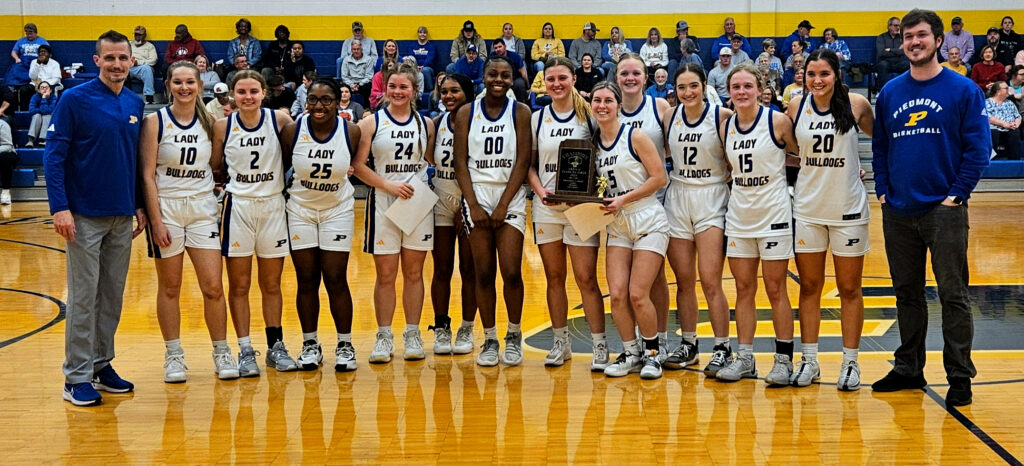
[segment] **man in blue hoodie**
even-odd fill
[[[902,345],[895,351],[895,368],[871,387],[880,392],[923,388],[927,383],[923,376],[925,362],[928,308],[925,296],[926,257],[930,253],[942,309],[943,361],[950,387],[946,395],[946,406],[963,406],[972,402],[971,379],[977,374],[971,358],[973,322],[968,293],[968,199],[988,163],[991,147],[983,94],[973,82],[953,71],[940,66],[936,53],[943,39],[943,22],[934,11],[913,9],[902,20],[902,47],[910,63],[910,71],[893,79],[884,86],[878,96],[872,148],[876,194],[882,205],[883,227],[887,257],[897,302],[897,317]]]

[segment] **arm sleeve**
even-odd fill
[[[953,184],[949,195],[962,197],[967,200],[978,183],[983,171],[988,165],[992,147],[991,135],[982,92],[978,89],[967,88],[965,99],[967,104],[961,109],[961,147],[953,149],[962,151],[963,155],[956,180]]]
[[[602,57],[605,62],[611,62],[612,60],[611,53],[610,55],[610,50],[612,45],[611,41],[608,41],[602,48]]]
[[[567,57],[571,60],[576,68],[580,66],[578,54],[579,54],[579,46],[576,44],[579,39],[575,39],[571,44],[568,53]]]
[[[37,93],[31,97],[28,111],[31,114],[41,113],[40,102],[41,104],[41,95]]]
[[[51,124],[54,129],[48,133],[44,156],[46,188],[51,214],[69,209],[65,188],[65,164],[69,150],[74,125],[73,98],[65,97],[58,105],[51,120]]]
[[[965,50],[961,52],[962,58],[962,62],[969,63],[970,59],[972,58],[975,51],[975,48],[973,36],[965,32],[963,33],[968,34],[968,40],[966,41],[966,45]]]
[[[195,51],[196,55],[206,55],[206,54],[205,50],[202,45],[198,40],[196,40],[196,44]]]
[[[233,63],[234,58],[238,53],[239,42],[237,38],[230,40],[227,48],[226,59],[228,63]]]
[[[880,35],[876,37],[875,46],[875,50],[876,54],[875,61],[876,63],[882,59],[885,47],[883,36]]]
[[[846,60],[852,62],[852,55],[850,49],[848,45],[845,41],[838,41],[839,43],[840,52],[846,57]]]
[[[173,55],[172,51],[174,47],[174,41],[169,42],[165,51],[164,58],[164,62],[169,65],[173,63]]]
[[[872,166],[876,195],[879,198],[887,194],[888,182],[889,175],[887,162],[889,141],[887,132],[885,128],[885,116],[879,111],[874,123],[872,138]],[[885,109],[884,102],[885,96],[884,92],[879,94],[876,104],[876,109]]]
[[[257,64],[261,62],[262,56],[262,48],[259,40],[255,38],[250,36],[250,40],[249,49],[251,52],[252,57],[251,60],[253,64]]]
[[[31,65],[30,63],[29,78],[33,81],[39,77],[41,67],[36,60],[32,60]]]

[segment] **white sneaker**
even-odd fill
[[[184,353],[173,354],[168,352],[169,353],[165,353],[165,362],[163,366],[165,369],[164,381],[167,383],[181,383],[186,381],[186,371],[188,368],[184,360]]]
[[[322,350],[321,346],[317,340],[313,339],[302,342],[303,344],[297,363],[302,370],[309,371],[317,369],[321,365],[323,358]]]
[[[403,343],[405,348],[404,355],[404,360],[421,360],[425,358],[425,355],[423,347],[423,342],[418,329],[414,330],[408,330],[403,332]]]
[[[376,342],[369,358],[369,363],[385,363],[390,362],[394,352],[393,333],[378,332],[376,335]]]
[[[662,369],[659,354],[653,355],[648,354],[643,357],[642,367],[640,371],[640,377],[647,380],[662,378]]]
[[[224,353],[213,352],[213,358],[215,366],[215,372],[220,380],[231,380],[239,378],[240,374],[239,366],[229,351]]]
[[[553,342],[553,345],[551,350],[545,358],[544,362],[545,366],[554,367],[561,366],[572,358],[572,352],[570,347],[571,343],[569,340],[556,337]]]
[[[492,367],[497,365],[499,359],[498,355],[499,349],[499,342],[495,339],[489,339],[484,342],[481,351],[477,358],[476,363],[481,366],[488,367]]]
[[[0,205],[9,205],[12,203],[10,190],[6,189],[0,191]]]
[[[606,343],[599,343],[594,345],[592,350],[593,354],[593,358],[591,366],[591,372],[602,372],[610,365],[610,358]]]
[[[346,342],[339,342],[335,352],[336,358],[335,370],[341,372],[354,371],[358,367],[354,348],[350,342],[344,341]]]
[[[860,389],[860,370],[857,361],[850,361],[842,363],[839,377],[837,385],[837,389],[841,391],[855,391]]]
[[[640,372],[642,363],[641,355],[634,355],[624,352],[617,357],[616,361],[605,368],[604,371],[605,375],[609,377],[620,377],[628,375],[630,373]]]
[[[739,355],[727,365],[716,372],[715,377],[719,380],[731,382],[737,381],[743,378],[757,378],[757,373],[756,364],[752,354],[748,356]]]
[[[454,344],[452,350],[453,354],[469,354],[473,352],[474,343],[473,338],[473,326],[465,327],[460,326],[457,332]]]
[[[452,332],[450,327],[441,328],[433,327],[434,335],[434,339],[433,352],[436,354],[451,354],[453,350],[452,343]]]
[[[507,332],[505,339],[505,349],[501,357],[503,363],[510,366],[515,366],[521,364],[523,360],[522,343],[522,332]]]
[[[793,372],[793,365],[788,355],[780,354],[776,353],[774,356],[774,365],[770,372],[766,375],[765,380],[769,386],[782,386],[789,385]]]
[[[820,380],[820,369],[817,359],[811,359],[803,358],[799,363],[798,361],[796,368],[790,378],[790,384],[797,387],[804,387],[808,386],[813,382]]]

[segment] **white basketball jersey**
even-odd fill
[[[795,218],[811,223],[833,225],[864,224],[870,222],[866,188],[860,178],[860,161],[856,126],[844,134],[838,134],[831,111],[819,112],[811,95],[802,100],[801,107],[794,124],[796,136],[800,147],[801,169],[794,188],[795,192],[793,204]]]
[[[259,122],[254,128],[246,128],[241,121],[239,112],[234,113],[228,117],[224,147],[224,157],[230,179],[225,189],[235,195],[247,197],[269,197],[280,193],[284,190],[283,177],[282,152],[279,140],[279,131],[274,110],[263,108]]]
[[[671,180],[692,185],[707,185],[726,182],[728,176],[724,149],[720,140],[717,127],[720,116],[720,106],[708,104],[699,119],[692,124],[686,120],[685,110],[682,105],[678,105],[667,130],[668,151],[672,159],[673,170],[668,174]]]
[[[649,175],[638,155],[634,150],[631,141],[632,131],[637,130],[623,123],[619,129],[614,142],[608,148],[598,139],[597,144],[600,151],[598,158],[598,176],[607,178],[607,188],[605,192],[605,197],[618,197],[636,189],[648,179]]]
[[[176,121],[168,106],[157,110],[157,119],[159,127],[156,178],[159,197],[177,198],[192,196],[197,194],[213,192],[214,184],[210,162],[212,144],[209,136],[200,123],[197,114],[187,127]]]
[[[408,182],[414,177],[419,177],[425,184],[427,181],[427,163],[425,157],[428,141],[428,123],[417,112],[412,112],[406,122],[397,122],[385,108],[375,113],[376,127],[371,146],[372,166],[377,174],[389,181]]]
[[[453,161],[453,144],[454,128],[452,124],[450,112],[446,112],[439,118],[435,134],[434,160],[436,164],[433,181],[435,191],[461,196],[461,192],[456,179]]]
[[[562,141],[572,139],[580,139],[591,140],[593,132],[589,123],[580,123],[576,117],[576,111],[561,115],[555,112],[552,106],[548,105],[532,115],[532,126],[534,133],[534,142],[538,155],[538,175],[542,185],[546,188],[554,190],[558,160],[559,146]]]
[[[632,113],[628,113],[620,109],[619,121],[632,127],[641,130],[650,137],[655,146],[662,161],[664,161],[666,156],[665,149],[665,137],[662,126],[661,118],[658,114],[657,102],[653,96],[644,95],[641,105]]]
[[[787,187],[785,167],[786,156],[783,144],[775,139],[773,132],[773,111],[760,106],[753,125],[745,131],[740,130],[736,114],[730,117],[726,125],[725,151],[732,168],[733,184],[726,215],[726,235],[742,238],[759,238],[792,234],[791,222],[792,212],[791,203]]]
[[[508,181],[517,157],[517,138],[515,125],[516,101],[508,98],[500,114],[494,120],[487,115],[484,109],[482,100],[477,100],[471,103],[468,133],[468,163],[471,179],[474,184],[480,183],[505,185]]]
[[[292,154],[291,153],[294,177],[288,189],[289,201],[310,209],[323,210],[332,208],[346,202],[352,204],[354,189],[348,181],[347,172],[352,160],[352,149],[348,134],[348,122],[337,116],[335,129],[326,140],[321,141],[316,138],[311,127],[311,120],[308,115],[301,115],[297,122]]]

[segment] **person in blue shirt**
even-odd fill
[[[840,65],[843,77],[843,82],[848,85],[851,83],[850,79],[850,68],[852,55],[846,42],[840,39],[835,28],[829,27],[824,30],[823,35],[823,41],[819,48],[828,49],[835,52],[840,61]]]
[[[923,375],[929,314],[926,298],[926,258],[929,254],[941,303],[942,332],[944,342],[943,361],[950,387],[945,398],[947,407],[968,405],[972,402],[971,381],[977,372],[971,358],[973,321],[968,292],[968,200],[988,162],[992,148],[983,95],[977,85],[958,73],[940,66],[936,53],[943,39],[943,21],[934,11],[914,9],[901,19],[902,47],[910,63],[910,70],[888,82],[878,94],[872,143],[875,190],[882,207],[885,247],[895,295],[901,345],[895,352],[895,366],[887,375],[872,385],[873,390],[883,392],[922,388],[928,384]]]
[[[118,393],[132,392],[134,385],[118,376],[110,364],[115,355],[114,338],[120,317],[125,282],[129,265],[132,239],[141,233],[147,221],[138,187],[137,154],[144,104],[142,98],[124,87],[132,64],[131,47],[125,35],[110,30],[99,37],[94,58],[100,77],[64,92],[52,117],[44,158],[47,195],[56,233],[66,240],[68,299],[66,317],[63,399],[79,406],[98,405],[102,399],[97,390]],[[133,230],[132,215],[139,223]]]
[[[29,128],[28,141],[25,147],[41,146],[45,145],[46,132],[50,124],[51,116],[55,108],[57,101],[57,97],[50,85],[45,81],[40,82],[36,93],[30,101],[29,112],[32,116]]]
[[[810,30],[815,29],[808,20],[802,20],[799,24],[796,30],[784,39],[781,49],[779,50],[780,58],[784,61],[793,54],[792,43],[798,41],[806,42],[807,45],[803,51],[805,54],[814,50],[815,44],[810,36]]]
[[[424,92],[430,92],[434,89],[435,81],[435,72],[434,68],[437,55],[436,47],[428,38],[428,29],[424,26],[420,26],[417,31],[417,41],[410,45],[407,51],[403,56],[413,56],[416,60],[421,73],[423,73],[424,83]]]
[[[461,74],[467,77],[473,82],[476,94],[480,94],[484,90],[483,79],[483,74],[484,60],[479,59],[479,53],[475,44],[472,43],[467,46],[465,55],[456,61],[454,69],[455,73]]]
[[[715,62],[719,59],[719,51],[723,48],[732,48],[732,38],[735,33],[736,25],[735,20],[731,17],[726,17],[723,24],[724,34],[717,38],[712,48],[712,53]],[[752,51],[750,44],[746,39],[743,39],[741,49],[749,56],[751,55]]]
[[[24,28],[25,36],[17,40],[12,48],[11,55],[14,62],[8,71],[4,79],[4,83],[14,95],[14,102],[18,104],[17,110],[26,110],[30,100],[35,91],[29,75],[31,63],[38,57],[38,50],[41,45],[50,45],[45,39],[39,36],[36,25],[32,23],[27,23]]]

